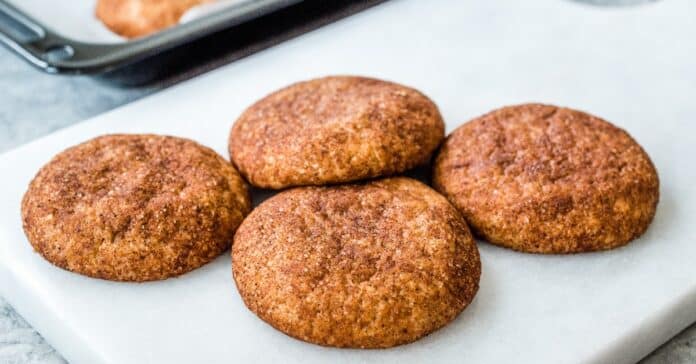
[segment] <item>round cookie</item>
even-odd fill
[[[462,212],[474,231],[492,243],[524,252],[547,253],[574,253],[610,249],[626,244],[643,233],[653,219],[659,197],[657,172],[647,154],[626,132],[599,118],[571,109],[539,104],[528,104],[502,108],[468,122],[457,129],[448,137],[436,159],[433,176],[434,185]]]
[[[234,280],[247,307],[270,325],[295,338],[325,346],[360,348],[385,348],[414,341],[451,322],[472,300],[477,291],[481,270],[478,250],[464,220],[456,209],[442,196],[424,184],[408,178],[398,177],[359,184],[327,187],[302,187],[284,191],[265,201],[245,219],[235,236],[232,254]]]
[[[95,13],[97,17],[112,31],[127,38],[134,38],[144,36],[178,24],[180,18],[186,11],[193,7],[204,3],[211,2],[211,0],[98,0]]]
[[[210,261],[229,248],[235,231],[251,207],[250,198],[243,181],[233,166],[212,150],[187,139],[153,135],[109,135],[96,138],[63,151],[42,168],[30,184],[22,202],[22,218],[25,232],[34,249],[50,262],[67,270],[93,277],[119,281],[146,281],[163,279],[185,273]]]
[[[444,123],[436,105],[423,94],[413,89],[390,82],[360,77],[336,76],[297,83],[267,96],[250,107],[241,115],[232,128],[229,141],[232,160],[249,182],[257,187],[279,189],[291,186],[333,184],[401,173],[429,161],[432,154],[444,137]]]

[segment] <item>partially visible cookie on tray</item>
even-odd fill
[[[93,139],[61,152],[42,168],[31,182],[22,202],[23,227],[30,243],[46,260],[64,269],[92,277],[121,281],[146,281],[163,279],[188,272],[209,262],[230,247],[235,231],[251,207],[250,197],[242,178],[231,164],[212,150],[187,139],[153,135],[109,135]]]
[[[572,253],[611,249],[626,244],[646,231],[654,216],[659,197],[659,182],[656,170],[648,155],[628,133],[604,120],[583,112],[567,108],[537,104],[526,104],[498,109],[464,124],[449,135],[436,158],[433,174],[434,185],[462,212],[474,231],[492,243],[521,251],[540,253]]]
[[[127,38],[135,38],[145,36],[167,28],[177,24],[184,13],[192,7],[214,1],[212,0],[98,0],[95,13],[97,17],[112,31]]]
[[[229,140],[229,148],[232,160],[249,182],[257,187],[277,189],[293,186],[334,184],[397,174],[428,162],[432,154],[444,137],[444,124],[437,106],[421,92],[399,84],[370,78],[345,76],[333,76],[297,83],[270,94],[247,109],[233,125]]]
[[[472,301],[478,289],[481,267],[478,249],[461,214],[442,196],[424,184],[409,178],[396,177],[355,184],[323,187],[298,187],[281,192],[262,203],[245,219],[235,236],[232,255],[234,277],[238,290],[249,309],[272,326],[293,337],[320,345],[357,348],[384,348],[412,342],[444,326],[456,318]]]

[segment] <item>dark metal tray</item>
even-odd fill
[[[183,72],[188,68],[214,59],[224,63],[240,58],[378,3],[384,0],[357,1],[335,0],[258,0],[227,9],[184,24],[179,25],[144,38],[121,43],[109,44],[86,43],[66,38],[39,23],[5,1],[0,0],[0,42],[35,66],[49,73],[94,75],[111,82],[126,85],[137,85]],[[212,63],[208,68],[217,66]]]

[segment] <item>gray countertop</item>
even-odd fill
[[[49,133],[142,97],[161,88],[161,85],[127,89],[111,86],[86,77],[71,77],[46,75],[32,68],[3,48],[0,48],[0,153]],[[0,364],[57,363],[67,362],[0,296]],[[691,326],[641,362],[647,364],[670,363],[696,363],[696,324]]]

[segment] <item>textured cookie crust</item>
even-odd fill
[[[193,7],[213,0],[98,0],[95,13],[97,17],[112,31],[122,36],[129,38],[141,37],[164,29],[177,24],[182,15]]]
[[[389,82],[359,77],[343,77],[335,76],[297,83],[274,93],[257,102],[244,112],[233,126],[229,141],[232,160],[249,182],[258,187],[278,189],[290,186],[330,184],[396,174],[428,162],[432,154],[444,137],[444,123],[436,105],[428,98],[416,90]]]
[[[56,156],[40,170],[30,185],[22,201],[22,214],[24,230],[34,249],[50,262],[62,268],[92,277],[122,281],[143,281],[163,279],[185,273],[210,261],[229,248],[236,229],[250,209],[250,199],[244,182],[232,165],[213,151],[190,140],[156,135],[109,135],[96,138],[68,149]]]
[[[448,137],[436,159],[433,176],[435,187],[460,209],[475,232],[493,243],[520,251],[542,253],[571,253],[610,249],[626,244],[643,233],[653,219],[659,196],[659,183],[656,171],[647,154],[626,132],[601,119],[579,111],[547,105],[529,104],[502,108],[462,125]]]
[[[415,180],[399,177],[361,184],[330,187],[301,187],[282,192],[266,201],[253,211],[240,227],[235,237],[232,256],[234,278],[245,304],[262,319],[290,336],[320,345],[361,348],[385,348],[414,341],[452,321],[472,300],[477,291],[481,270],[478,250],[465,222],[457,210],[435,191]]]

